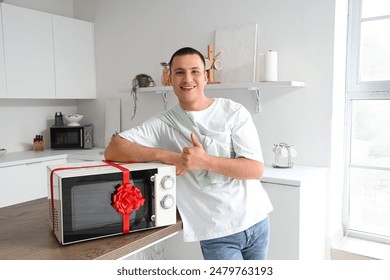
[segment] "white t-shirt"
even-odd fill
[[[177,176],[177,206],[183,222],[183,233],[184,241],[195,241],[211,239],[236,233],[245,230],[265,218],[273,209],[270,201],[259,180],[239,180],[235,179],[228,182],[222,187],[208,191],[201,191],[197,186],[196,180],[191,171],[182,176]],[[187,113],[197,126],[201,134],[208,136],[222,142],[233,145],[235,157],[243,157],[263,162],[262,152],[257,131],[250,114],[244,106],[231,100],[220,98],[215,98],[213,104],[201,111],[191,111]],[[183,135],[163,122],[158,117],[152,117],[141,125],[120,133],[120,136],[142,146],[158,148],[182,153],[182,149],[191,145]]]

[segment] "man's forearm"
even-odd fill
[[[254,160],[243,158],[238,158],[234,159],[211,156],[206,154],[203,149],[199,150],[200,155],[195,156],[191,152],[192,156],[186,153],[183,154],[155,148],[151,148],[138,145],[117,135],[111,141],[105,150],[105,159],[108,160],[122,162],[160,162],[175,165],[176,169],[177,175],[182,175],[189,170],[194,170],[203,169],[215,172],[230,177],[238,179],[260,179],[263,175],[264,168],[262,163]]]
[[[156,161],[169,164],[175,164],[175,158],[180,156],[180,154],[164,150],[154,148],[144,147],[136,144],[130,141],[124,139],[117,135],[112,139],[110,143],[105,150],[104,156],[106,160],[125,162],[149,162]]]
[[[263,176],[264,168],[263,164],[257,161],[249,159],[243,158],[237,158],[233,159],[210,156],[207,169],[214,172],[237,179],[243,179],[241,180],[250,179],[259,179]]]

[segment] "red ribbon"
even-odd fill
[[[116,209],[118,213],[122,214],[122,232],[127,234],[130,230],[130,216],[132,212],[139,209],[141,205],[144,205],[145,200],[142,196],[140,190],[130,183],[130,171],[127,169],[113,162],[108,161],[104,161],[104,162],[121,170],[122,172],[122,185],[118,185],[115,192],[113,193],[112,200],[113,201],[112,206]]]
[[[50,189],[51,195],[52,217],[52,223],[53,231],[55,231],[54,206],[54,190],[53,181],[54,173],[58,171],[65,170],[78,169],[89,168],[104,167],[110,165],[117,168],[121,170],[123,174],[122,177],[122,185],[118,185],[112,197],[113,202],[112,206],[116,209],[118,213],[122,214],[122,231],[124,234],[130,232],[130,225],[129,218],[132,212],[139,209],[140,206],[144,204],[145,200],[142,196],[142,194],[139,189],[134,186],[130,183],[130,171],[118,164],[108,161],[104,160],[102,161],[108,164],[104,164],[91,166],[69,167],[62,167],[53,169],[50,174]]]

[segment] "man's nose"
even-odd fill
[[[185,72],[184,77],[183,75],[183,79],[185,82],[189,82],[193,79],[192,78],[191,72]]]

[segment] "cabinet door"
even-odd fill
[[[19,165],[15,166],[0,168],[0,207],[4,207],[18,203],[28,200],[29,195],[25,190],[28,189],[27,185],[30,180],[25,180],[26,170],[26,165]]]
[[[95,54],[94,41],[94,27],[93,23],[61,16],[53,15],[54,52],[55,59],[56,89],[56,98],[70,99],[85,98],[96,98]]]
[[[59,159],[61,160],[56,160],[32,163],[0,168],[0,207],[4,207],[44,197],[47,197],[49,187],[47,165],[54,165],[66,163],[66,159]]]
[[[54,97],[55,92],[54,73],[53,45],[52,26],[52,18],[51,14],[41,12],[9,5],[2,4],[3,22],[4,46],[7,83],[7,90],[8,98],[49,98]]]
[[[37,163],[20,165],[2,168],[0,168],[0,180],[1,184],[0,193],[0,207],[3,207],[39,198],[44,196],[43,193],[42,183],[43,167],[41,162]]]
[[[0,98],[4,98],[7,96],[6,91],[5,69],[4,53],[3,36],[3,31],[0,25]],[[2,7],[0,4],[0,23],[1,25],[2,19],[2,15],[1,11]]]
[[[299,215],[300,193],[300,188],[292,186],[267,183],[261,183],[269,196],[274,208],[270,215],[270,243],[268,259],[273,260],[299,260],[299,228],[300,222]]]

